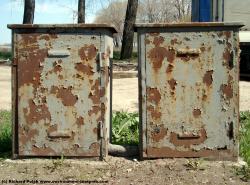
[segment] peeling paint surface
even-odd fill
[[[141,91],[141,110],[142,130],[141,128],[142,157],[146,158],[169,157],[204,157],[234,159],[238,157],[238,125],[239,95],[238,90],[239,46],[238,33],[237,29],[229,28],[218,30],[218,28],[201,27],[193,31],[184,32],[186,27],[166,30],[161,28],[145,27],[137,27],[139,38],[141,51],[139,60],[141,63],[140,75]],[[230,139],[229,134],[234,138]]]
[[[102,151],[106,146],[108,138],[106,131],[106,127],[109,123],[109,99],[108,95],[109,77],[108,67],[109,59],[109,55],[113,47],[105,45],[105,41],[110,44],[112,33],[106,30],[107,35],[102,35],[100,30],[91,32],[91,30],[74,32],[67,31],[50,33],[51,29],[47,29],[35,30],[30,33],[26,33],[25,29],[15,34],[16,44],[16,50],[14,54],[18,60],[17,63],[17,85],[18,131],[18,155],[23,156],[71,156],[98,157],[101,155],[106,155],[106,151]],[[104,136],[105,142],[99,137],[100,131],[99,122],[104,122]],[[100,61],[98,56],[99,52],[103,52],[106,58]],[[106,47],[112,48],[108,50],[109,54],[105,51]]]

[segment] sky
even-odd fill
[[[51,24],[72,23],[76,23],[77,18],[73,19],[74,16],[77,9],[78,4],[78,0],[36,0],[34,22],[34,24]],[[11,30],[7,28],[7,24],[21,24],[23,19],[24,4],[24,0],[1,0],[0,3],[0,44],[7,44],[11,43]],[[97,12],[108,5],[109,0],[86,0],[86,23],[90,23],[94,21],[95,15]]]

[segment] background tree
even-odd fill
[[[150,23],[161,22],[165,22],[172,23],[170,22],[190,21],[191,19],[191,0],[141,0],[139,6],[137,17],[139,17],[136,19],[140,22]]]
[[[34,18],[35,4],[35,0],[25,0],[24,3],[24,11],[23,20],[23,24],[33,24]]]
[[[126,12],[126,16],[124,26],[123,37],[122,42],[122,46],[120,59],[126,59],[131,58],[133,49],[134,28],[134,23],[135,25],[137,11],[138,5],[138,0],[128,0],[127,8]]]
[[[104,8],[98,12],[95,18],[94,22],[97,23],[104,23],[111,24],[115,26],[118,32],[114,37],[114,42],[116,47],[120,47],[120,44],[122,40],[123,29],[124,25],[125,15],[126,11],[127,3],[126,1],[113,1],[107,6],[109,7]]]
[[[176,0],[172,1],[172,2],[176,10],[176,12],[175,17],[177,21],[190,21],[191,19],[191,1],[189,0]]]
[[[85,23],[85,0],[78,0],[78,23]]]

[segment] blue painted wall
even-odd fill
[[[210,22],[211,20],[211,6],[212,8],[211,4],[212,4],[211,0],[200,0],[199,7],[199,11],[200,11],[199,13],[200,17],[199,22]]]
[[[212,0],[192,0],[192,21],[195,22],[208,22],[212,21],[211,10],[212,12]]]

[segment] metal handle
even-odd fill
[[[195,56],[200,55],[201,51],[200,49],[190,49],[184,48],[186,49],[177,49],[177,56],[184,56],[188,55]]]
[[[71,133],[70,132],[60,131],[56,131],[54,132],[48,133],[48,137],[53,139],[58,138],[70,138],[71,137]]]
[[[178,139],[182,140],[195,139],[199,139],[200,137],[200,135],[198,135],[186,134],[182,135],[178,134],[177,137]]]
[[[70,56],[70,52],[67,50],[49,50],[48,53],[48,57],[65,57]]]

